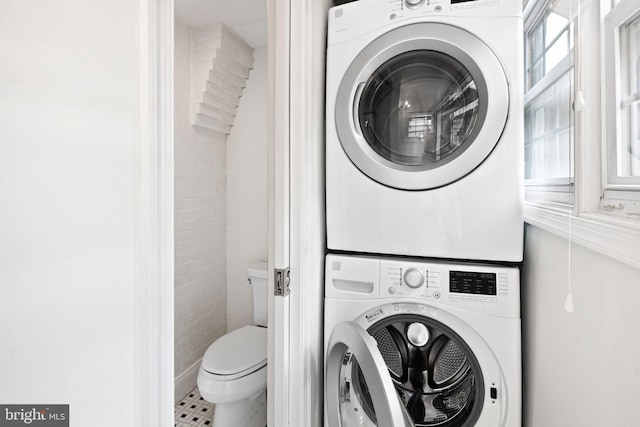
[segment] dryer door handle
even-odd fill
[[[326,358],[325,400],[327,406],[328,426],[335,427],[343,425],[340,412],[340,405],[341,369],[344,362],[345,355],[349,350],[356,359],[367,385],[375,411],[378,425],[386,427],[409,427],[414,425],[394,386],[386,364],[379,350],[375,339],[364,330],[361,326],[354,322],[342,322],[335,327],[330,338]]]
[[[353,101],[352,112],[353,126],[355,131],[358,135],[362,136],[362,132],[359,121],[358,117],[359,113],[359,104],[362,93],[367,82],[360,82],[357,87],[355,92]]]

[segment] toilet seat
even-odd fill
[[[267,329],[255,326],[245,326],[221,337],[208,347],[203,359],[198,376],[198,386],[204,399],[217,405],[236,402],[264,392],[267,385]]]
[[[267,329],[255,326],[245,326],[221,337],[209,346],[203,358],[202,369],[207,373],[209,378],[219,381],[229,381],[243,377],[261,369],[267,365]]]
[[[266,390],[267,384],[267,367],[266,365],[254,371],[246,374],[244,376],[229,380],[223,376],[211,374],[201,368],[198,377],[198,387],[203,398],[208,401],[216,404],[237,402],[237,401],[251,397]]]

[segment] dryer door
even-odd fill
[[[414,426],[404,406],[400,401],[376,342],[361,326],[354,322],[342,322],[334,328],[329,343],[326,361],[326,398],[328,425],[334,427],[366,426],[403,427]],[[351,377],[357,375],[357,380]]]
[[[444,186],[462,178],[479,166],[490,154],[500,139],[507,121],[509,101],[508,83],[500,63],[488,46],[474,35],[458,27],[437,23],[420,23],[397,28],[377,38],[357,55],[348,68],[339,87],[336,100],[335,119],[338,136],[346,153],[355,166],[368,177],[384,185],[405,190],[424,190]]]

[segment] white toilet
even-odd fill
[[[266,399],[267,375],[267,263],[258,263],[247,269],[253,292],[253,315],[254,323],[260,326],[246,326],[226,334],[212,343],[206,351],[199,372],[197,382],[201,396],[207,401],[215,404],[213,423],[213,427],[265,427],[267,423],[267,410]]]

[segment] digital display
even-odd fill
[[[461,271],[450,271],[450,292],[477,295],[497,295],[496,274],[492,273],[463,272]]]
[[[451,0],[451,4],[461,3],[473,1],[477,1],[475,0]]]

